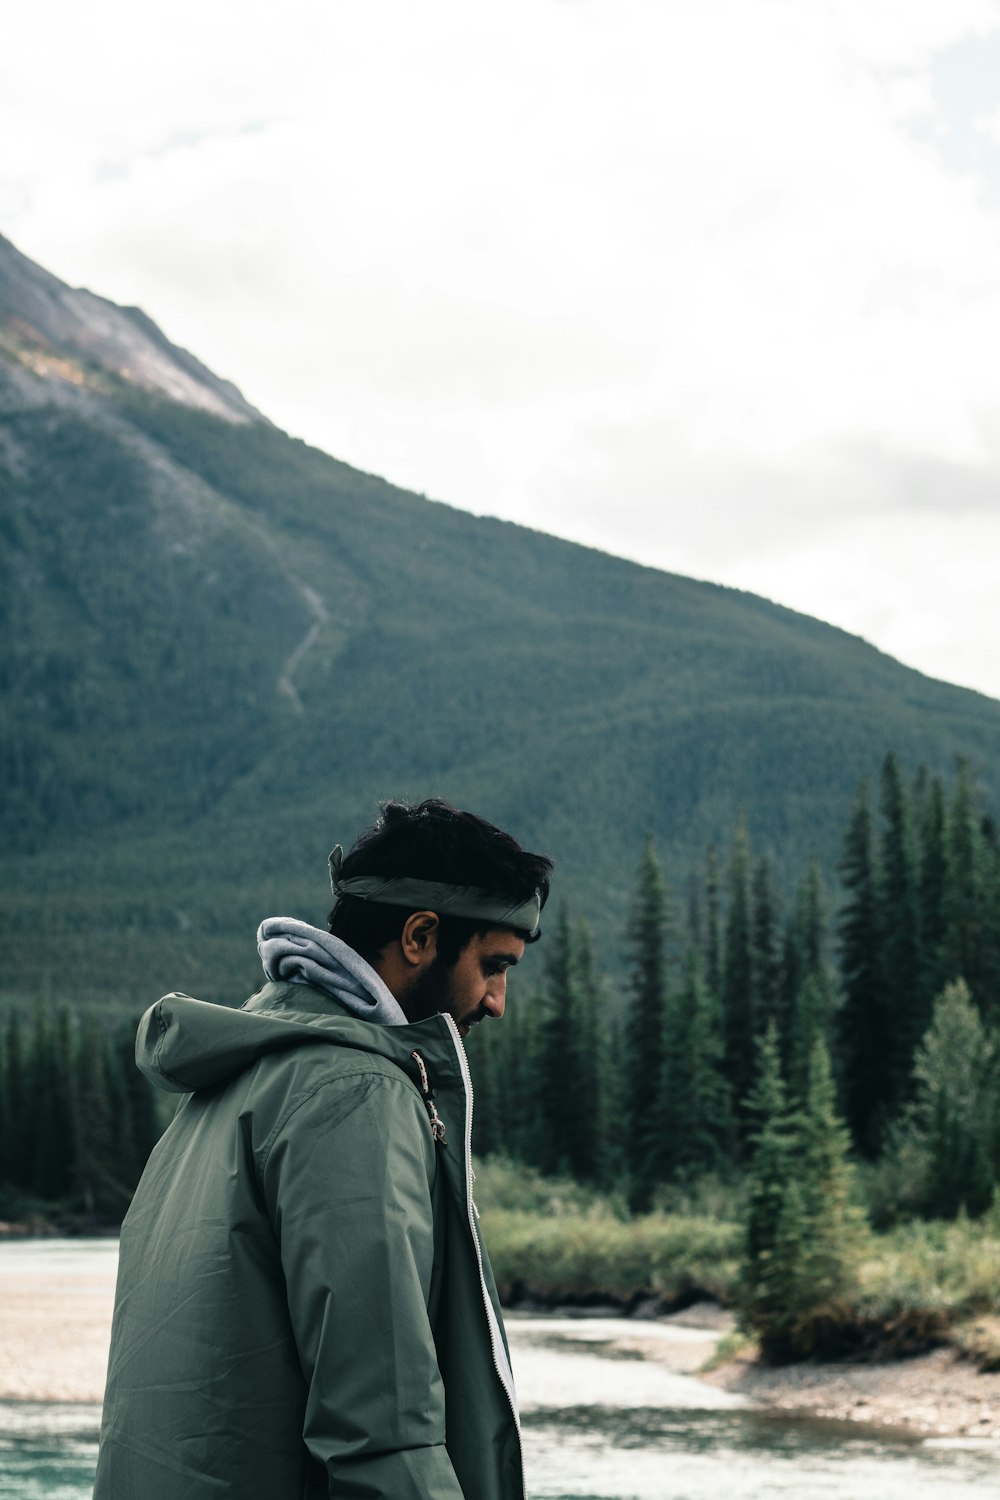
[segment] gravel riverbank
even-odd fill
[[[99,1403],[103,1400],[117,1264],[117,1242],[23,1241],[5,1243],[0,1260],[0,1400],[83,1403]]]
[[[776,1368],[764,1367],[748,1356],[739,1356],[698,1377],[713,1385],[744,1396],[751,1404],[789,1412],[799,1411],[825,1418],[862,1423],[930,1438],[1000,1440],[1000,1372],[982,1373],[950,1347],[895,1361],[872,1362],[804,1363]],[[694,1308],[672,1320],[710,1327],[721,1334],[734,1325],[731,1318],[711,1303]],[[653,1343],[643,1351],[650,1358],[663,1357]]]
[[[950,1348],[889,1363],[808,1363],[776,1369],[763,1368],[751,1360],[738,1358],[702,1377],[711,1383],[744,1396],[754,1404],[787,1411],[807,1411],[818,1416],[907,1431],[923,1437],[1000,1440],[1000,1373],[982,1373]]]

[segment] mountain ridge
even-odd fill
[[[0,621],[7,646],[1,664],[0,937],[12,959],[0,986],[21,993],[41,983],[29,934],[49,923],[68,859],[87,870],[86,890],[73,892],[78,924],[62,923],[57,951],[72,955],[82,993],[105,993],[97,933],[132,923],[143,942],[114,991],[132,994],[157,974],[165,989],[183,981],[190,933],[202,943],[215,994],[271,906],[323,918],[325,854],[369,822],[380,796],[438,794],[475,808],[557,858],[560,891],[580,914],[599,914],[615,951],[643,838],[654,833],[678,894],[710,841],[724,846],[740,814],[788,889],[813,851],[833,881],[841,831],[858,776],[875,774],[887,749],[948,775],[958,754],[983,770],[984,797],[996,805],[1000,703],[909,669],[848,632],[741,590],[686,578],[414,495],[292,439],[248,408],[243,420],[152,390],[81,353],[74,320],[64,342],[50,319],[46,357],[66,360],[80,380],[25,360],[8,294],[0,296]],[[0,239],[0,289],[4,264],[19,253]]]

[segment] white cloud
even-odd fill
[[[926,67],[932,56],[969,35],[984,35],[996,28],[1000,17],[996,0],[951,0],[946,5],[937,0],[830,0],[827,9],[835,26],[858,53],[873,65],[893,69],[914,69]]]
[[[976,121],[977,129],[995,144],[1000,146],[1000,105],[994,111],[980,115]]]
[[[850,550],[862,521],[882,580],[875,620],[882,643],[968,681],[959,630],[949,668],[903,606],[924,549],[947,531],[952,565],[938,584],[949,618],[982,638],[987,595],[959,584],[961,546],[982,559],[995,515],[997,378],[992,352],[1000,338],[1000,217],[994,186],[945,156],[948,122],[934,88],[935,58],[1000,29],[997,0],[706,0],[694,7],[643,0],[512,1],[503,7],[290,1],[280,13],[257,0],[234,11],[216,2],[99,0],[86,11],[42,0],[10,22],[0,73],[0,130],[12,146],[0,222],[21,246],[59,274],[144,308],[278,421],[348,460],[435,495],[700,574],[728,578],[798,604],[811,547]],[[862,615],[817,569],[808,593],[813,611],[848,623]],[[1000,671],[982,659],[974,671],[1000,695]],[[900,516],[908,518],[913,546],[890,547]]]

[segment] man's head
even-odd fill
[[[463,1033],[480,1018],[503,1015],[507,970],[519,960],[527,943],[538,939],[537,914],[547,899],[552,863],[547,857],[527,852],[508,834],[472,814],[432,798],[413,807],[398,801],[385,802],[379,819],[332,868],[337,901],[330,915],[330,930],[361,954],[379,973],[412,1022],[443,1010],[453,1015]],[[446,888],[437,893],[414,882]]]

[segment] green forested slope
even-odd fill
[[[0,665],[4,976],[9,993],[60,990],[69,971],[81,995],[146,999],[171,983],[216,996],[253,978],[252,926],[278,907],[315,920],[325,910],[324,860],[332,841],[350,842],[381,796],[438,794],[475,807],[557,858],[560,891],[617,935],[644,834],[653,832],[675,883],[746,813],[757,850],[772,852],[779,872],[798,873],[813,850],[831,870],[855,783],[894,746],[904,764],[950,772],[955,755],[968,756],[995,802],[1000,703],[921,677],[847,634],[749,595],[643,568],[529,530],[451,510],[354,470],[260,422],[236,424],[136,389],[78,360],[75,386],[36,374],[0,349]]]

